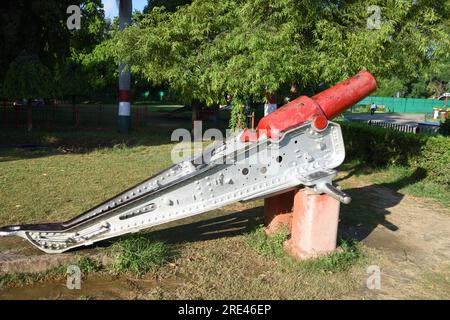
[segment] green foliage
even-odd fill
[[[53,78],[48,68],[41,63],[35,56],[29,55],[20,55],[11,63],[6,74],[2,93],[4,97],[12,99],[24,98],[31,99],[52,97],[54,90]]]
[[[357,262],[365,257],[365,255],[361,243],[354,240],[347,241],[340,239],[337,250],[328,255],[319,257],[317,259],[304,261],[303,266],[305,269],[313,271],[320,270],[331,272],[342,272],[347,271]]]
[[[237,103],[232,103],[231,115],[229,124],[230,128],[234,128],[239,129],[244,128],[246,125],[246,121],[245,108],[243,104]]]
[[[147,13],[156,7],[163,7],[168,11],[172,11],[170,12],[176,11],[178,7],[184,5],[189,4],[193,1],[191,0],[148,0],[148,5],[143,9],[144,13]]]
[[[9,273],[4,275],[0,275],[0,289],[5,288],[19,286],[26,286],[46,281],[50,279],[62,278],[66,275],[67,267],[65,266],[61,266],[54,268],[42,273]]]
[[[257,250],[261,254],[268,257],[284,257],[286,254],[283,247],[283,243],[288,239],[289,235],[289,231],[287,227],[278,231],[278,232],[272,235],[266,236],[263,230],[264,226],[260,225],[256,230],[249,234],[248,239],[249,244]]]
[[[314,87],[321,82],[331,84],[350,76],[362,69],[368,69],[378,77],[390,79],[394,73],[401,83],[418,77],[421,68],[434,66],[449,55],[447,48],[450,44],[448,18],[450,6],[437,1],[400,1],[380,0],[375,3],[381,7],[382,17],[381,30],[367,29],[367,7],[374,4],[372,0],[354,1],[270,0],[231,0],[227,1],[195,0],[189,5],[183,6],[173,12],[166,11],[159,7],[149,11],[139,23],[116,35],[106,46],[108,50],[103,52],[114,57],[117,62],[124,58],[131,66],[134,73],[140,73],[154,84],[166,84],[182,93],[187,101],[198,100],[207,104],[220,103],[226,91],[239,101],[246,101],[250,96],[256,101],[264,101],[265,91],[275,91],[287,83],[298,83],[300,88]],[[399,89],[400,85],[394,88],[387,84],[385,89]],[[236,125],[237,121],[233,120],[230,125]]]
[[[414,167],[424,168],[427,172],[428,178],[432,181],[445,186],[445,185],[450,186],[450,172],[449,168],[450,160],[450,137],[437,136],[435,137],[429,137],[421,149],[419,154],[411,159],[410,164]]]
[[[23,1],[5,0],[0,2],[0,29],[2,36],[0,40],[0,69],[9,70],[14,60],[25,54],[35,58],[40,63],[40,68],[36,70],[27,70],[27,76],[19,75],[12,79],[8,79],[11,74],[0,73],[0,87],[4,81],[21,86],[31,86],[25,81],[30,75],[30,71],[37,75],[41,74],[43,65],[47,69],[42,77],[42,83],[37,96],[32,92],[32,97],[68,97],[72,98],[95,90],[103,89],[110,85],[110,90],[114,92],[116,85],[114,69],[118,69],[113,60],[94,62],[87,58],[96,45],[108,38],[108,25],[104,18],[103,6],[101,0],[58,0],[36,1]],[[70,16],[65,11],[69,5],[78,5],[81,9],[81,30],[69,30],[66,25],[66,19]],[[20,88],[11,93],[11,87],[5,89],[7,92],[5,97],[19,98],[28,97],[15,95],[21,92]],[[68,71],[74,65],[82,66],[75,72]],[[51,82],[51,95],[47,88],[47,82]],[[36,89],[33,83],[33,77],[31,85]],[[16,66],[12,67],[17,70]]]
[[[328,255],[320,256],[315,259],[301,261],[293,260],[284,248],[284,242],[289,238],[289,229],[282,229],[278,232],[270,236],[266,236],[263,230],[263,226],[260,227],[248,235],[248,241],[249,245],[256,249],[259,253],[267,257],[278,259],[285,264],[293,266],[304,271],[316,272],[320,271],[341,272],[347,271],[356,263],[362,259],[365,255],[361,244],[352,240],[348,241],[344,240],[339,240],[338,249]]]
[[[68,37],[69,45],[69,49],[72,56],[84,53],[89,53],[108,36],[108,26],[104,14],[103,6],[101,0],[81,0],[76,1],[72,1],[71,5],[78,2],[81,9],[81,13],[82,17],[81,22],[81,29],[79,30],[71,31]]]
[[[163,242],[153,240],[143,236],[132,236],[115,243],[112,247],[115,256],[113,264],[114,269],[120,272],[126,271],[138,275],[142,275],[163,265],[171,256],[170,246]]]
[[[101,263],[89,257],[85,256],[83,257],[82,257],[78,260],[77,265],[80,269],[82,273],[89,273],[102,271],[103,267]]]
[[[393,165],[402,166],[408,166],[425,170],[426,179],[433,182],[443,185],[450,185],[450,172],[448,168],[450,161],[450,138],[442,136],[436,136],[418,135],[379,128],[357,123],[342,123],[341,125],[346,146],[347,160],[353,159],[362,161],[367,165],[373,167],[381,167]]]
[[[393,77],[388,79],[380,78],[377,79],[377,83],[378,87],[376,91],[373,95],[375,96],[390,97],[396,97],[398,92],[402,97],[405,91],[406,87],[406,86],[404,82],[400,79],[397,77]]]

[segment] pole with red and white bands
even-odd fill
[[[118,126],[119,132],[125,133],[129,132],[131,124],[131,94],[130,90],[131,84],[131,74],[129,70],[123,62],[119,66],[119,78],[118,107]],[[120,0],[119,5],[119,31],[122,31],[126,26],[131,24],[132,8],[132,0]]]

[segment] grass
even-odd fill
[[[33,285],[44,282],[49,281],[53,281],[65,279],[67,273],[67,269],[68,265],[63,265],[50,269],[46,272],[30,273],[11,273],[0,276],[0,289],[11,287],[21,287]],[[101,263],[87,256],[83,256],[78,259],[73,265],[79,266],[82,275],[98,272],[105,270]]]
[[[341,170],[347,172],[352,172],[352,175],[361,179],[384,186],[400,193],[433,200],[445,206],[450,205],[450,189],[446,186],[435,183],[427,180],[425,176],[421,175],[419,171],[412,168],[399,166],[390,166],[382,168],[372,168],[367,164],[357,161],[352,161],[341,166]]]
[[[60,266],[41,273],[11,273],[0,276],[0,289],[3,289],[11,287],[22,287],[57,279],[63,279],[66,274],[66,266]]]
[[[177,244],[175,256],[171,244],[142,235],[124,238],[117,241],[109,249],[113,255],[113,268],[119,279],[136,273],[142,281],[154,280],[152,270],[157,274],[158,282],[141,298],[186,299],[330,299],[344,297],[361,289],[366,277],[365,268],[372,258],[363,245],[352,241],[340,241],[340,250],[316,260],[299,262],[290,258],[283,249],[283,243],[289,235],[283,231],[267,239],[259,228],[248,233]],[[42,131],[29,134],[11,132],[0,135],[0,143],[33,143],[52,147],[47,150],[35,150],[9,149],[0,152],[0,195],[3,203],[0,209],[0,224],[27,223],[64,220],[72,217],[170,165],[170,153],[172,145],[162,133],[157,135],[140,133],[123,136],[109,132],[55,133]],[[407,179],[412,173],[404,168],[372,169],[357,163],[349,163],[342,168],[346,171],[353,172],[360,179],[382,184],[401,192],[431,196],[443,203],[449,199],[448,191],[439,189],[432,191],[426,188],[436,188],[423,180],[413,181]],[[384,217],[373,213],[367,203],[367,199],[354,190],[353,201],[350,206],[342,206],[342,219],[344,223],[353,226],[361,223],[378,225]],[[0,277],[0,288],[11,286],[26,286],[38,282],[54,281],[65,277],[65,268],[42,274],[12,274]],[[107,272],[111,270],[88,258],[82,258],[78,264],[83,273]],[[245,203],[227,210],[231,213],[252,208],[256,203]],[[183,242],[184,233],[176,236]],[[202,232],[200,227],[189,232]],[[229,227],[225,222],[223,228]]]
[[[175,268],[166,268],[162,270],[161,277],[167,280],[160,283],[152,290],[146,298],[155,299],[336,299],[361,288],[364,273],[364,261],[359,253],[357,258],[339,254],[340,259],[320,260],[321,265],[313,265],[307,262],[300,262],[289,258],[280,245],[282,236],[277,236],[264,244],[264,237],[256,233],[252,232],[249,234],[188,244],[182,247],[179,255],[174,261]],[[179,279],[174,284],[170,279]]]
[[[116,271],[123,272],[128,272],[136,275],[141,276],[150,271],[155,271],[156,270],[169,260],[172,255],[172,251],[170,246],[164,242],[155,240],[145,236],[131,236],[114,243],[111,249],[114,258],[113,267]]]
[[[89,257],[85,256],[84,256],[80,258],[76,264],[80,269],[82,273],[88,273],[99,272],[103,270],[103,265],[99,262]]]
[[[280,230],[274,234],[267,236],[265,235],[263,230],[264,226],[261,225],[252,232],[248,233],[248,243],[253,247],[261,254],[267,257],[280,258],[286,258],[286,253],[283,247],[283,243],[289,238],[289,230],[285,227],[280,228]]]
[[[45,153],[41,151],[19,150],[10,150],[0,154],[0,195],[2,202],[0,209],[0,224],[7,224],[60,221],[73,217],[141,181],[171,164],[170,157],[171,144],[162,144],[157,146],[138,146],[116,145],[116,147],[96,149],[83,153],[72,152],[64,153],[56,151]]]
[[[252,232],[248,236],[248,244],[253,247],[261,254],[265,256],[277,259],[282,263],[291,268],[297,269],[301,272],[332,272],[345,272],[351,269],[355,265],[365,260],[366,256],[362,244],[353,240],[348,240],[340,239],[338,242],[338,250],[327,255],[320,256],[316,259],[300,261],[293,259],[285,250],[283,246],[284,241],[289,238],[289,234],[287,230],[281,230],[273,235],[265,236],[262,225],[261,227]]]
[[[406,167],[392,166],[387,168],[374,170],[371,180],[375,183],[383,184],[388,187],[402,193],[409,194],[414,196],[427,198],[435,200],[444,205],[450,205],[450,188],[426,180],[412,181],[409,183],[402,183],[414,174],[414,170]]]

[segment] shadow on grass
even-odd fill
[[[372,170],[363,162],[359,162],[355,163],[349,162],[351,163],[345,163],[343,164],[338,168],[342,171],[347,171],[347,174],[344,176],[334,180],[335,183],[348,179],[356,175],[358,175],[364,173],[370,173]]]
[[[389,222],[389,209],[400,203],[404,196],[396,191],[406,185],[422,180],[426,175],[425,170],[417,169],[411,176],[389,183],[345,190],[353,199],[351,204],[341,206],[339,230],[339,237],[344,239],[361,241],[371,234],[376,227],[381,225],[395,233],[399,227]],[[223,213],[215,211],[173,222],[155,229],[150,229],[143,235],[170,244],[178,244],[188,242],[195,242],[242,235],[254,231],[264,222],[263,215],[263,206],[258,206],[243,211],[231,213]],[[97,246],[107,246],[123,238],[116,238],[115,240],[103,242]]]
[[[179,244],[189,242],[193,242],[211,240],[220,238],[238,236],[256,230],[263,222],[263,207],[260,206],[238,212],[232,213],[226,213],[206,220],[204,215],[199,215],[187,218],[148,230],[139,235],[157,241],[162,241],[168,244]],[[109,247],[115,243],[128,238],[126,236],[116,238],[100,242],[92,247]],[[217,214],[217,210],[209,213],[205,213],[205,215]]]
[[[345,206],[341,206],[341,220],[339,226],[339,232],[342,237],[354,239],[360,241],[369,236],[377,226],[381,225],[394,232],[400,228],[389,221],[390,208],[394,207],[402,201],[404,195],[398,192],[398,190],[422,180],[426,177],[426,170],[418,167],[411,175],[389,183],[375,184],[359,188],[351,188],[344,191],[352,196],[352,204]]]
[[[4,162],[25,159],[31,159],[64,154],[85,154],[97,150],[113,149],[118,147],[155,146],[172,143],[171,139],[171,132],[157,132],[153,130],[135,132],[125,135],[113,131],[103,132],[84,131],[82,132],[56,132],[36,131],[29,134],[25,134],[21,132],[10,132],[0,134],[0,162]]]
[[[118,248],[126,252],[127,255],[135,256],[132,251],[138,251],[147,250],[149,259],[153,259],[154,251],[156,251],[156,257],[165,256],[164,260],[168,260],[178,254],[178,247],[173,245],[191,242],[196,242],[237,236],[256,231],[260,227],[263,222],[263,207],[260,206],[234,213],[222,213],[215,210],[204,215],[221,214],[209,219],[202,215],[187,218],[161,226],[144,232],[137,235],[130,234],[99,242],[88,248],[103,248],[114,251]],[[148,271],[134,265],[134,258],[126,256],[122,259],[124,265],[118,268],[128,269],[129,265],[133,265],[132,269],[139,273]],[[139,250],[129,244],[138,243]],[[160,255],[160,251],[164,251],[164,254]],[[200,218],[205,220],[198,221]]]
[[[157,238],[172,244],[187,242],[193,242],[209,240],[227,237],[231,237],[241,235],[250,232],[254,230],[263,223],[263,206],[260,206],[242,211],[224,215],[200,221],[193,222],[189,223],[189,218],[179,223],[187,223],[182,225],[171,227],[165,229],[152,232],[153,235]]]
[[[29,133],[24,129],[0,129],[0,162],[13,161],[13,160],[37,158],[60,154],[74,153],[79,154],[86,153],[96,150],[113,148],[117,146],[133,147],[140,146],[157,146],[172,143],[171,138],[172,134],[175,129],[185,129],[190,131],[192,125],[190,119],[178,119],[171,117],[157,117],[138,130],[133,130],[128,134],[123,134],[118,132],[112,128],[108,129],[84,128],[61,128],[61,130],[35,130]],[[228,122],[224,122],[216,123],[212,121],[203,121],[202,126],[203,132],[210,128],[217,128],[221,130],[225,138],[225,130],[228,126]]]

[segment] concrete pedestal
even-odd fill
[[[300,259],[314,258],[321,255],[329,253],[336,249],[340,202],[325,194],[320,195],[307,188],[304,188],[265,199],[265,204],[264,211],[266,226],[265,230],[266,234],[272,233],[279,229],[282,224],[287,225],[291,231],[291,238],[285,242],[285,249],[294,257]]]
[[[296,193],[294,200],[294,206],[291,227],[291,238],[285,242],[285,248],[293,256],[299,259],[306,259],[329,253],[336,249],[337,235],[339,216],[340,202],[337,200],[325,194],[319,195],[306,188]]]
[[[265,234],[270,234],[276,232],[282,225],[286,226],[290,229],[291,227],[292,213],[294,202],[294,198],[298,190],[295,190],[267,198],[264,199],[264,208],[265,230]]]

